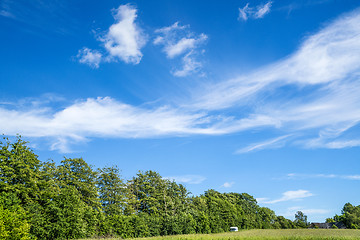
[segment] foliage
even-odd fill
[[[10,194],[2,192],[0,195],[0,239],[17,240],[25,240],[32,239],[30,233],[30,225],[27,221],[27,214],[23,208],[19,204],[20,200],[14,194]]]
[[[121,177],[119,168],[115,166],[95,170],[81,158],[64,158],[59,165],[52,161],[42,162],[19,136],[14,142],[4,138],[0,145],[0,239],[69,239],[110,236],[128,238],[200,233],[221,233],[228,232],[231,226],[236,226],[240,229],[283,229],[300,227],[304,228],[308,225],[306,216],[301,212],[297,212],[295,222],[277,215],[271,209],[258,206],[254,197],[246,193],[221,193],[212,189],[199,196],[190,196],[190,192],[182,185],[170,180],[162,178],[160,174],[154,171],[138,172],[136,176],[127,182]],[[360,207],[355,207],[348,203],[344,207],[342,215],[333,217],[335,221],[342,221],[350,228],[360,228]]]
[[[126,192],[125,185],[119,174],[120,170],[115,166],[113,167],[106,167],[102,169],[98,169],[97,185],[98,189],[100,202],[102,206],[103,212],[107,215],[118,215],[124,213]]]
[[[340,216],[335,216],[337,219],[345,224],[347,228],[356,229],[360,229],[360,205],[356,206],[351,205],[353,204],[347,203],[346,203],[343,208],[342,211],[342,215]]]
[[[38,188],[37,180],[39,177],[39,169],[41,165],[36,154],[34,154],[31,149],[26,146],[27,142],[23,141],[19,135],[17,139],[13,144],[7,138],[3,138],[3,142],[0,140],[0,192],[10,192],[14,193],[19,197],[23,204],[29,203],[37,198]]]
[[[309,224],[307,220],[307,217],[303,212],[299,211],[295,214],[295,221],[294,221],[296,226],[301,228],[305,228],[309,226]]]

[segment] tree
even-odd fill
[[[276,217],[275,212],[268,208],[262,207],[260,208],[259,209],[259,213],[261,217],[261,228],[266,229],[274,228],[273,227],[274,222],[275,224]]]
[[[54,198],[44,211],[48,224],[45,226],[47,234],[46,239],[68,239],[88,237],[96,234],[95,226],[97,225],[96,213],[94,209],[86,204],[82,199],[81,195],[75,187],[70,185],[63,187],[58,195],[54,197]]]
[[[291,229],[295,227],[293,222],[291,220],[284,218],[286,217],[281,216],[277,216],[276,219],[276,223],[278,223],[281,229]]]
[[[342,214],[340,217],[341,221],[345,224],[347,228],[358,229],[360,228],[360,205],[358,206],[353,206],[352,204],[348,203],[346,203],[343,208],[342,210]]]
[[[16,141],[12,143],[7,138],[3,138],[3,142],[0,140],[0,192],[12,192],[18,195],[23,204],[25,204],[35,200],[38,196],[39,189],[38,188],[39,171],[41,164],[36,154],[27,146],[27,142],[23,141],[19,135]]]
[[[307,217],[303,212],[299,211],[295,214],[295,220],[294,222],[297,227],[304,228],[308,227],[309,223],[307,221]]]
[[[97,186],[99,190],[99,197],[103,210],[106,215],[117,215],[124,214],[125,204],[126,190],[125,185],[119,173],[120,171],[117,166],[112,167],[106,167],[98,170]]]
[[[81,158],[76,158],[72,159],[70,158],[66,158],[61,161],[61,165],[57,169],[56,175],[57,179],[60,183],[60,187],[62,188],[65,186],[74,186],[76,190],[80,193],[81,199],[88,205],[98,210],[100,209],[100,202],[98,196],[98,190],[96,186],[97,173]]]
[[[22,208],[20,199],[13,193],[8,193],[2,192],[0,195],[0,239],[15,240],[26,240],[31,239],[30,230],[30,225],[27,220],[29,217],[26,211]]]

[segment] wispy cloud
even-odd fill
[[[202,63],[196,59],[194,51],[191,51],[182,57],[182,69],[178,69],[173,72],[173,75],[179,77],[184,77],[190,74],[191,73],[198,72],[202,67]]]
[[[103,98],[89,98],[85,100],[79,100],[74,103],[57,110],[51,108],[47,106],[36,106],[24,108],[9,108],[9,104],[0,107],[0,123],[3,133],[7,135],[15,135],[20,132],[23,136],[32,137],[51,137],[54,143],[51,148],[60,150],[69,149],[66,145],[72,142],[78,142],[85,141],[92,137],[144,138],[153,137],[176,136],[183,136],[195,134],[221,134],[223,130],[214,126],[211,119],[204,113],[195,113],[167,106],[162,106],[151,108],[145,108],[128,105],[108,97]]]
[[[310,1],[292,1],[290,4],[276,8],[279,10],[284,10],[288,12],[288,15],[290,15],[292,11],[300,9],[306,7],[311,7],[315,5],[325,4],[326,3],[331,2],[331,0],[314,0]]]
[[[72,33],[79,25],[78,20],[70,15],[68,9],[69,6],[67,1],[51,1],[35,0],[31,1],[23,0],[2,0],[0,3],[0,17],[5,17],[20,23],[19,27],[24,29],[33,34],[44,36],[43,32],[60,34],[62,35]]]
[[[153,42],[155,45],[159,45],[163,46],[163,50],[168,58],[171,59],[182,56],[182,68],[177,70],[173,71],[173,75],[180,77],[186,76],[192,73],[198,72],[202,66],[201,62],[197,58],[197,57],[201,51],[199,49],[205,42],[208,38],[208,36],[202,33],[198,35],[195,34],[189,30],[190,26],[186,25],[183,26],[176,22],[173,25],[155,30],[155,32],[157,35]]]
[[[276,199],[274,200],[270,200],[267,198],[257,198],[257,201],[260,203],[269,204],[273,204],[281,202],[299,200],[301,200],[305,198],[313,196],[313,194],[307,190],[298,190],[294,191],[288,191],[283,193],[281,198]]]
[[[12,18],[15,18],[15,16],[10,12],[6,10],[2,9],[1,11],[0,9],[0,16]]]
[[[126,63],[139,64],[143,55],[140,49],[146,44],[147,38],[142,29],[137,25],[135,21],[137,17],[137,9],[131,5],[127,4],[125,5],[121,5],[116,9],[113,10],[113,16],[116,22],[110,26],[107,33],[97,39],[102,42],[106,54],[102,54],[97,50],[92,50],[85,47],[80,51],[80,56],[78,54],[79,62],[88,64],[93,67],[98,67],[101,61],[110,62],[121,60]]]
[[[102,58],[102,54],[98,51],[96,50],[92,50],[88,48],[84,48],[80,50],[79,51],[77,57],[78,58],[80,63],[86,64],[94,68],[98,68]]]
[[[160,106],[145,105],[141,107],[123,103],[109,97],[83,100],[78,100],[59,109],[51,105],[38,107],[18,108],[7,105],[0,106],[0,125],[4,134],[12,135],[20,132],[23,136],[36,137],[48,137],[57,143],[52,146],[58,149],[68,143],[85,141],[93,137],[139,138],[166,136],[187,136],[197,134],[220,135],[256,129],[260,131],[264,129],[280,129],[283,135],[240,149],[239,152],[249,152],[262,149],[277,147],[291,143],[303,147],[314,147],[341,148],[359,146],[358,138],[342,137],[345,133],[360,123],[360,24],[360,9],[339,18],[315,34],[309,36],[295,53],[284,59],[236,78],[212,84],[198,86],[187,99],[183,99],[170,105],[166,102]],[[162,28],[155,42],[165,47],[175,45],[183,38],[201,39],[205,38],[187,31],[189,27],[177,23],[169,27]],[[183,76],[192,71],[199,71],[199,63],[192,57],[195,51],[199,51],[200,41],[197,45],[186,44],[175,52],[174,58],[188,57],[184,64],[184,73],[179,70],[173,72]],[[114,31],[124,24],[134,31],[129,39],[136,39],[134,23],[137,10],[129,5],[123,5],[115,11],[117,22],[113,25]],[[98,67],[101,52],[84,48],[78,57],[85,63]],[[135,47],[130,51],[128,61],[135,63],[141,60],[139,44],[130,45]],[[113,48],[115,52],[125,46],[114,42]],[[167,43],[173,30],[175,35],[171,45]],[[178,36],[177,31],[185,31],[185,35]]]
[[[284,146],[285,142],[284,140],[290,137],[292,135],[285,135],[277,138],[271,139],[264,142],[257,143],[238,150],[235,152],[239,154],[244,153],[246,153],[259,150],[273,148],[279,148],[283,146]]]
[[[255,7],[256,8],[250,7],[248,2],[243,8],[239,8],[239,13],[238,20],[241,20],[246,21],[250,18],[255,19],[263,18],[264,16],[270,12],[270,9],[272,5],[272,1],[270,1],[265,4],[261,4]]]
[[[319,136],[321,137],[310,139],[309,139],[302,141],[303,145],[307,148],[322,148],[335,149],[339,149],[355,147],[360,146],[360,139],[345,139],[333,140],[333,138],[325,137]]]
[[[360,180],[360,175],[347,175],[329,174],[304,174],[294,173],[290,173],[286,175],[286,178],[289,179],[299,180],[319,178],[328,179],[338,179],[355,180]]]
[[[166,179],[173,180],[178,183],[196,184],[201,184],[202,182],[206,180],[206,178],[202,176],[198,175],[185,175],[181,176],[177,176],[167,177],[163,177]]]
[[[236,182],[226,182],[222,185],[220,186],[224,188],[229,188],[233,186],[235,183]]]
[[[359,77],[360,73],[360,27],[358,23],[360,19],[360,9],[342,16],[315,34],[309,36],[295,53],[284,59],[239,77],[209,85],[204,84],[203,89],[194,93],[197,98],[192,102],[192,106],[210,111],[218,111],[226,109],[228,114],[237,112],[254,117],[258,116],[269,119],[277,123],[275,126],[290,134],[300,133],[300,139],[290,139],[306,147],[340,148],[358,146],[360,140],[351,138],[338,139],[348,130],[360,122],[360,97],[358,93],[360,89]],[[329,129],[338,135],[330,135],[322,134]],[[310,141],[316,135],[321,135],[322,139]],[[254,121],[253,124],[262,127],[263,123]]]
[[[304,213],[306,215],[322,215],[327,214],[331,212],[332,211],[328,209],[314,208],[306,208],[299,206],[294,206],[296,207],[292,207],[288,208],[285,212],[281,212],[277,215],[280,215],[286,217],[294,217],[297,212],[300,211]]]

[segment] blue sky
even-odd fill
[[[59,163],[64,157],[82,157],[94,167],[118,165],[124,178],[129,179],[140,170],[156,170],[163,176],[184,184],[194,194],[200,194],[211,188],[223,192],[246,192],[258,199],[259,204],[275,210],[277,214],[293,219],[296,211],[302,210],[311,221],[322,221],[339,213],[346,201],[359,206],[360,166],[359,162],[360,130],[360,2],[353,0],[329,1],[183,1],[83,1],[1,0],[0,7],[1,46],[0,51],[0,132],[10,137],[21,134],[43,161],[50,158]]]

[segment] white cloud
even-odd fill
[[[167,44],[164,48],[165,53],[166,52],[168,58],[173,58],[183,54],[184,53],[190,51],[188,50],[192,50],[202,43],[207,39],[207,36],[204,34],[199,34],[201,35],[197,38],[185,38],[187,37],[182,38],[177,42],[176,43],[172,43],[168,42],[168,46]]]
[[[103,61],[111,62],[120,60],[126,63],[139,64],[143,56],[141,49],[146,43],[146,37],[141,28],[137,25],[135,21],[137,17],[137,9],[129,4],[121,5],[116,9],[113,10],[113,14],[115,21],[115,23],[111,25],[105,35],[97,39],[102,42],[106,55],[96,50],[92,50],[85,48],[79,51],[78,59],[82,63],[86,63],[93,67],[98,67],[100,62]]]
[[[288,179],[295,179],[295,180],[299,179],[299,180],[316,178],[333,179],[337,179],[356,180],[360,180],[360,175],[347,175],[329,174],[307,174],[289,173],[291,174],[287,174],[286,177]]]
[[[248,116],[271,119],[276,125],[284,131],[299,136],[302,140],[287,139],[306,147],[312,147],[341,148],[359,146],[359,139],[355,138],[339,139],[341,135],[360,122],[360,81],[360,24],[360,11],[356,10],[350,14],[344,15],[315,34],[309,36],[295,53],[284,59],[239,77],[213,84],[203,85],[201,90],[194,91],[193,95],[198,97],[192,102],[191,106],[210,111],[220,111],[226,109],[227,114],[241,112],[244,120]],[[320,139],[310,140],[317,130],[322,135]],[[252,123],[263,128],[262,122],[256,122]],[[322,134],[329,129],[335,134]],[[237,124],[234,119],[232,127]]]
[[[356,139],[344,140],[337,140],[333,141],[330,139],[322,137],[318,137],[320,138],[309,139],[305,141],[304,140],[304,145],[308,148],[321,148],[336,149],[340,149],[354,147],[360,146],[360,140]]]
[[[288,201],[301,200],[304,198],[310,197],[314,195],[313,194],[307,190],[298,190],[294,191],[288,191],[283,193],[281,198],[273,200],[268,200],[268,198],[259,198],[257,199],[261,201],[258,203],[272,204]]]
[[[270,1],[265,4],[257,6],[257,10],[254,17],[257,18],[262,18],[271,11],[270,10],[270,9],[272,5],[272,2]]]
[[[259,131],[265,128],[276,128],[286,135],[250,146],[239,151],[252,151],[281,145],[288,141],[308,147],[306,140],[315,139],[312,144],[316,147],[338,148],[358,146],[358,138],[340,138],[351,128],[358,125],[360,118],[360,28],[360,11],[358,10],[339,18],[315,34],[309,36],[295,53],[284,59],[234,79],[198,87],[189,98],[173,105],[139,107],[122,103],[110,98],[103,98],[80,100],[59,110],[49,106],[21,108],[0,105],[0,125],[4,134],[13,135],[20,133],[24,136],[50,138],[54,141],[53,148],[61,149],[67,143],[84,141],[94,137],[140,138],[166,136],[186,136],[196,134],[206,134],[219,135],[255,129]],[[198,39],[202,37],[188,32],[188,27],[176,23],[170,27],[159,29],[156,43],[167,47],[169,38],[174,44],[184,37]],[[117,24],[123,21],[133,25],[137,10],[127,5],[123,5],[121,10],[116,10],[119,14]],[[172,72],[183,76],[192,71],[200,71],[190,54],[190,58],[184,62],[184,69]],[[86,61],[96,66],[96,51],[90,49],[83,55],[88,57]],[[187,49],[177,57],[184,56],[200,49]],[[140,55],[134,50],[133,61],[138,62]],[[178,31],[185,31],[185,33],[178,35]],[[287,135],[297,136],[291,138]]]
[[[355,180],[360,180],[360,175],[346,175],[348,176],[343,176],[344,179]]]
[[[239,15],[238,19],[240,20],[241,19],[245,21],[249,20],[248,19],[248,13],[250,9],[249,7],[249,3],[247,3],[243,8],[239,8]]]
[[[25,99],[23,104],[7,103],[3,106],[0,106],[0,123],[3,133],[7,135],[15,135],[20,132],[24,137],[50,138],[52,142],[51,149],[57,149],[64,152],[71,151],[70,144],[79,143],[86,141],[93,137],[138,138],[148,138],[172,136],[185,136],[197,134],[208,135],[219,135],[253,127],[253,122],[261,122],[265,125],[274,123],[266,119],[261,120],[249,118],[237,121],[236,127],[229,127],[229,119],[216,116],[208,115],[206,112],[189,110],[189,109],[165,105],[152,107],[148,104],[146,108],[125,104],[109,97],[100,98],[90,98],[83,100],[78,100],[74,103],[56,109],[50,106],[54,105],[50,98],[45,102],[32,99]],[[21,107],[24,103],[27,107]],[[231,118],[230,125],[233,124]]]
[[[199,54],[199,49],[204,43],[208,38],[208,36],[202,33],[198,35],[196,35],[188,30],[190,26],[189,25],[183,26],[177,22],[173,24],[173,25],[155,30],[158,35],[153,42],[155,45],[159,45],[163,46],[163,50],[169,59],[173,59],[182,56],[182,67],[172,72],[174,76],[180,77],[184,77],[192,73],[198,72],[202,66],[201,62],[196,58]]]
[[[200,70],[202,66],[201,62],[197,61],[195,57],[192,55],[194,54],[193,51],[192,51],[183,56],[182,60],[183,64],[182,65],[182,69],[179,69],[173,72],[173,75],[179,77],[184,77],[192,73],[199,71],[199,68]]]
[[[259,143],[254,144],[238,150],[237,149],[236,153],[246,153],[258,150],[260,150],[272,148],[279,148],[283,146],[285,144],[283,140],[290,137],[292,135],[285,135],[277,138],[271,139],[267,141]]]
[[[286,59],[259,69],[249,74],[215,84],[205,89],[204,95],[199,100],[202,107],[208,106],[211,109],[220,109],[233,107],[244,101],[261,93],[266,90],[273,90],[279,87],[293,85],[301,87],[307,86],[312,87],[320,93],[322,92],[321,97],[312,99],[311,105],[306,105],[306,102],[301,102],[303,105],[302,112],[310,111],[327,110],[331,108],[331,104],[325,104],[324,100],[328,101],[330,96],[324,93],[343,95],[349,92],[354,95],[354,87],[359,87],[356,80],[360,69],[360,28],[357,23],[360,19],[359,11],[344,17],[340,18],[318,33],[311,36],[303,43],[300,49]],[[344,100],[353,100],[348,97]],[[315,107],[313,103],[317,103]]]
[[[81,142],[92,137],[144,138],[150,137],[173,136],[183,136],[191,134],[220,134],[222,130],[214,127],[212,121],[206,114],[202,113],[187,112],[186,110],[178,109],[167,106],[156,107],[149,109],[128,105],[117,101],[108,97],[103,98],[89,98],[85,100],[80,100],[57,111],[47,106],[40,106],[15,109],[11,109],[0,106],[0,123],[3,133],[7,135],[15,135],[20,132],[22,136],[31,137],[45,137],[54,139],[53,149],[68,149],[65,144],[71,142]]]
[[[261,4],[255,7],[256,8],[249,7],[249,3],[246,4],[243,8],[239,8],[239,13],[238,20],[241,20],[246,21],[250,18],[255,19],[263,18],[264,16],[270,12],[270,9],[272,5],[272,1],[270,1],[265,4]]]
[[[256,198],[257,203],[261,204],[262,203],[266,202],[270,199],[266,198]]]
[[[165,177],[164,178],[166,179],[173,180],[178,183],[196,184],[201,184],[204,180],[205,182],[206,178],[202,176],[198,175],[185,175],[181,176]]]
[[[102,58],[102,54],[98,51],[96,50],[92,50],[88,48],[84,48],[80,50],[79,51],[77,57],[78,58],[80,63],[87,64],[90,66],[94,68],[98,68]]]
[[[110,28],[108,32],[103,39],[101,39],[104,43],[105,48],[108,52],[110,54],[111,60],[119,58],[121,60],[128,63],[138,64],[142,57],[141,48],[146,44],[146,38],[142,31],[135,22],[135,20],[137,17],[137,9],[128,4],[126,5],[120,5],[118,9],[114,10],[114,17],[116,21]]]
[[[232,187],[235,183],[236,182],[226,182],[220,187],[228,188]]]
[[[304,213],[304,214],[308,216],[309,215],[322,215],[327,214],[331,212],[332,211],[327,209],[323,209],[317,208],[318,209],[312,208],[306,208],[299,206],[294,206],[296,207],[291,207],[286,210],[285,212],[277,214],[280,216],[289,217],[294,217],[297,212],[300,211]]]

